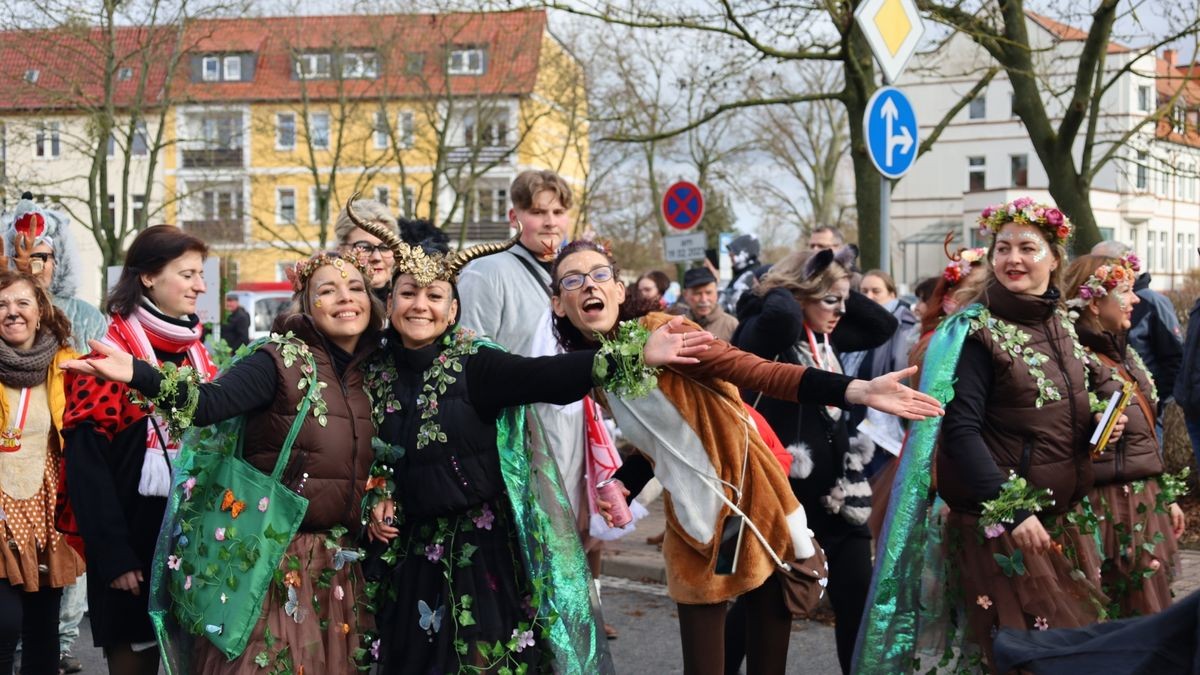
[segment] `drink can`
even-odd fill
[[[619,479],[611,478],[598,483],[596,487],[599,498],[612,505],[610,512],[613,527],[623,527],[629,524],[633,519],[631,511],[626,501],[623,484]]]

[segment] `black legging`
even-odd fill
[[[59,667],[58,618],[62,589],[56,588],[43,588],[36,592],[26,592],[12,585],[6,579],[0,579],[0,675],[7,675],[12,672],[16,648],[19,640],[22,644],[22,663],[21,674],[26,675],[57,675]]]
[[[832,532],[818,533],[816,538],[826,554],[829,569],[827,590],[835,616],[835,637],[839,663],[844,674],[849,672],[858,631],[868,595],[872,572],[870,537],[862,528],[846,528],[834,527]],[[746,641],[746,636],[753,634],[747,622],[756,610],[745,601],[747,595],[738,598],[726,618],[724,671],[726,675],[738,675],[744,656],[749,659],[756,647]],[[759,673],[747,659],[747,674]]]
[[[742,625],[742,644],[749,646],[748,667],[751,673],[767,675],[782,675],[786,669],[787,654],[791,632],[791,616],[785,605],[778,579],[772,575],[762,585],[738,598],[745,604],[749,615]],[[725,619],[727,602],[705,605],[677,604],[685,675],[719,675],[723,669],[726,626]]]

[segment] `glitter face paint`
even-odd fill
[[[1020,238],[1035,242],[1039,247],[1032,259],[1033,263],[1039,263],[1046,258],[1049,252],[1048,247],[1041,236],[1033,232],[1026,231],[1019,234]]]

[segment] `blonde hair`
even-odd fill
[[[397,221],[386,205],[374,200],[364,199],[354,200],[355,214],[360,220],[376,222],[386,226],[395,233],[400,234]],[[357,227],[350,219],[346,209],[344,206],[336,219],[334,229],[335,239],[339,245],[347,243],[350,235]]]
[[[1066,288],[1062,289],[1064,300],[1069,300],[1080,297],[1080,287],[1085,285],[1098,268],[1104,265],[1122,265],[1121,259],[1104,255],[1090,254],[1076,258],[1069,267],[1065,274]],[[1098,316],[1091,312],[1079,311],[1076,325],[1085,322],[1096,332],[1100,332],[1102,327]],[[1129,281],[1132,286],[1134,279],[1130,278]]]
[[[1061,293],[1065,293],[1063,286],[1065,269],[1067,265],[1068,255],[1066,248],[1062,245],[1051,240],[1047,232],[1035,225],[1028,225],[1039,235],[1049,248],[1058,262],[1057,266],[1052,270],[1050,275],[1049,286],[1058,289]],[[992,232],[988,249],[987,258],[989,265],[989,276],[994,277],[994,259],[997,237],[1000,231]],[[1007,221],[1006,225],[1016,221]]]
[[[806,278],[805,273],[806,265],[815,252],[809,251],[799,251],[790,254],[774,265],[763,278],[754,291],[761,296],[775,288],[785,288],[795,296],[802,303],[816,300],[828,292],[837,281],[851,278],[849,273],[838,261],[831,262],[824,270],[810,278]]]

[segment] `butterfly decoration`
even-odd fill
[[[176,538],[178,546],[181,548],[185,548],[189,541],[188,537],[182,532],[182,525],[177,523],[173,531],[172,536]]]
[[[307,616],[308,612],[305,608],[301,607],[297,590],[295,587],[289,586],[287,590],[288,599],[285,603],[284,608],[287,615],[292,617],[297,624],[302,623]]]
[[[223,624],[218,625],[210,624],[205,625],[205,631],[210,634],[215,635],[219,635],[223,634]]]
[[[362,559],[363,555],[362,551],[355,549],[347,549],[339,548],[334,552],[333,561],[335,570],[342,570],[346,563],[355,563]]]
[[[441,624],[445,610],[445,605],[440,605],[436,611],[431,610],[428,604],[423,600],[418,600],[419,621],[419,625],[429,636],[440,631]]]
[[[1007,577],[1020,576],[1026,574],[1026,568],[1024,564],[1022,550],[1016,549],[1011,557],[998,553],[994,553],[993,556],[1002,571]]]
[[[231,512],[231,516],[235,519],[242,513],[246,507],[245,501],[237,500],[231,489],[226,489],[224,493],[220,510],[225,511],[227,510]]]

